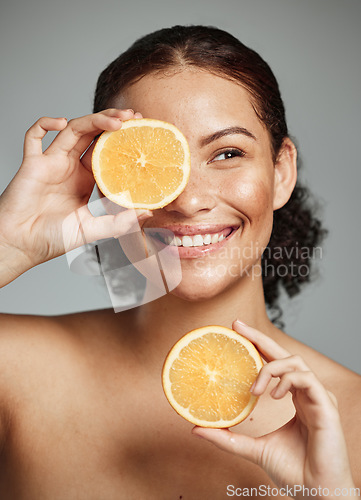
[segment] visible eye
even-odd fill
[[[233,158],[236,157],[243,157],[245,156],[245,152],[243,150],[235,149],[228,149],[224,151],[216,156],[212,161],[228,160]]]

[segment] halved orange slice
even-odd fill
[[[163,388],[168,401],[177,413],[193,424],[205,427],[224,428],[233,426],[244,420],[252,411],[258,398],[251,394],[250,389],[263,365],[260,355],[254,345],[248,340],[233,330],[220,326],[212,326],[199,328],[188,333],[179,340],[170,351],[163,366],[162,377]]]
[[[190,153],[187,141],[183,134],[172,124],[163,121],[151,119],[134,119],[123,122],[121,130],[111,132],[105,132],[99,137],[92,154],[92,166],[94,177],[99,188],[105,196],[116,204],[129,208],[157,209],[165,206],[175,199],[184,189],[188,181],[190,173]]]

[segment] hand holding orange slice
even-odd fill
[[[188,181],[190,173],[190,153],[187,141],[183,134],[172,124],[163,121],[151,119],[131,119],[123,123],[120,130],[112,132],[105,132],[99,137],[92,154],[92,166],[94,177],[99,188],[106,197],[115,203],[127,208],[139,208],[151,210],[161,208],[173,201],[184,189]]]
[[[263,364],[261,357],[254,345],[248,340],[233,330],[220,326],[213,326],[199,328],[188,333],[175,344],[168,354],[163,367],[162,376],[163,389],[169,402],[178,414],[193,424],[204,427],[227,428],[236,425],[245,419],[252,411],[258,398],[251,393],[250,389],[256,379]]]

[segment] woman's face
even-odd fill
[[[200,300],[213,297],[243,279],[252,278],[252,270],[260,274],[260,258],[262,249],[267,245],[271,234],[273,217],[275,171],[268,132],[254,111],[247,91],[235,83],[201,70],[185,69],[181,71],[159,75],[150,74],[128,88],[112,105],[119,108],[131,108],[141,113],[146,118],[158,119],[172,123],[180,129],[188,140],[191,154],[191,172],[190,179],[185,189],[177,199],[162,209],[154,211],[153,218],[146,221],[145,227],[157,227],[168,228],[175,234],[182,266],[182,281],[172,293],[187,300]]]

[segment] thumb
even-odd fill
[[[152,213],[146,210],[134,210],[130,209],[116,214],[117,215],[106,215],[94,217],[89,213],[89,216],[84,217],[81,222],[85,238],[88,243],[96,240],[114,237],[116,238],[127,233],[132,230],[140,230],[139,222],[151,217]]]
[[[63,240],[65,251],[69,251],[83,245],[100,239],[104,239],[124,235],[129,231],[139,228],[136,224],[152,216],[152,212],[145,210],[127,210],[120,212],[115,215],[106,215],[95,217],[91,214],[88,207],[85,206],[72,213],[64,220],[62,229],[63,231]]]
[[[192,430],[192,433],[209,441],[219,448],[223,450],[240,456],[258,465],[260,464],[262,454],[261,449],[261,443],[255,438],[248,436],[234,433],[226,429],[215,429],[199,427],[195,426]]]

